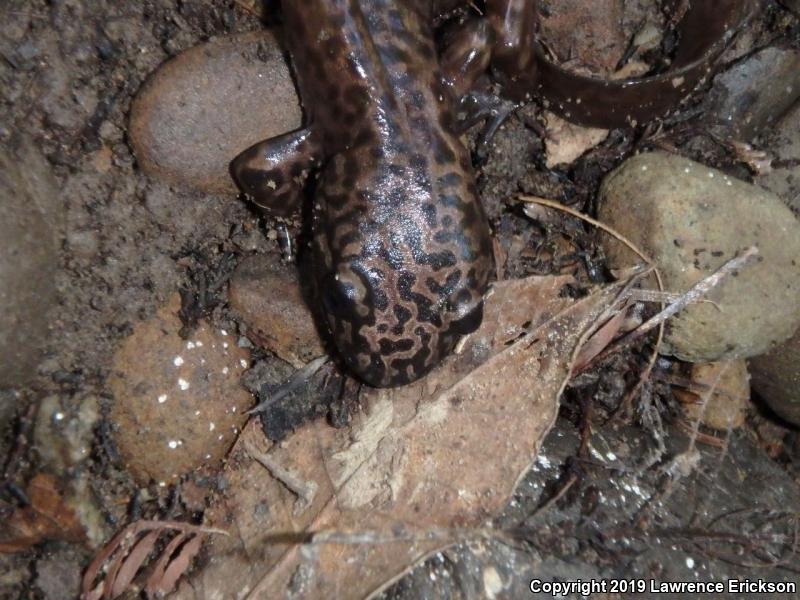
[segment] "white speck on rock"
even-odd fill
[[[173,364],[177,367],[179,367],[184,364],[184,359],[180,356],[176,356],[173,360]]]
[[[503,590],[504,587],[502,579],[496,568],[493,566],[489,566],[483,570],[482,576],[486,597],[492,599],[496,598]]]
[[[190,385],[190,383],[184,379],[179,377],[178,381],[178,385],[181,390],[185,391],[189,389]]]
[[[165,403],[167,401],[168,397],[168,395],[166,394],[160,394],[157,399],[158,403],[161,404]]]

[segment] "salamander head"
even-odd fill
[[[335,269],[318,279],[320,308],[338,351],[350,370],[368,384],[378,387],[388,387],[407,384],[425,375],[453,350],[460,337],[476,330],[483,319],[483,284],[460,275],[450,278],[449,286],[429,286],[409,270],[388,270],[360,259],[339,263]]]

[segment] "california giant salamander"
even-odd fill
[[[575,108],[570,90],[590,95],[609,89],[608,95],[628,93],[602,87],[605,82],[563,74],[545,58],[535,39],[536,2],[529,0],[486,0],[486,18],[466,22],[462,37],[439,55],[433,33],[434,2],[428,0],[286,0],[281,3],[285,32],[307,118],[307,127],[253,146],[235,159],[230,169],[240,189],[275,217],[296,212],[307,175],[317,173],[312,212],[312,273],[321,314],[340,356],[351,371],[372,386],[400,386],[422,377],[450,353],[460,337],[474,331],[482,322],[483,300],[494,266],[490,230],[478,197],[470,156],[459,138],[462,128],[454,115],[464,93],[490,68],[509,96],[551,95],[563,113]],[[586,99],[573,115],[577,120],[618,122],[624,113],[634,113],[639,105],[625,96],[625,104],[611,102],[614,110],[593,111]],[[667,80],[641,87],[639,103],[651,96],[654,104],[636,113],[640,117],[663,108],[666,93],[674,104],[676,83]],[[714,23],[725,24],[742,2],[735,0],[704,0],[697,5],[715,4]],[[688,79],[708,65],[689,63]],[[696,50],[705,57],[711,44],[694,44]],[[685,20],[697,24],[691,8]]]

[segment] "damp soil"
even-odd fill
[[[11,418],[1,425],[0,449],[5,479],[0,502],[4,517],[25,498],[18,493],[35,473],[47,472],[61,479],[81,478],[100,515],[99,531],[112,533],[139,516],[199,519],[203,507],[189,506],[172,489],[137,487],[121,464],[113,443],[107,409],[113,401],[107,386],[112,354],[137,321],[150,317],[176,291],[183,291],[188,322],[199,316],[230,325],[223,291],[208,296],[206,283],[226,277],[234,264],[257,252],[280,258],[281,251],[268,223],[236,196],[207,195],[151,181],[138,168],[125,134],[131,100],[147,77],[165,60],[214,36],[256,30],[274,19],[268,6],[263,16],[250,2],[158,0],[115,2],[108,0],[5,0],[0,13],[0,140],[10,150],[30,142],[41,151],[59,184],[65,217],[57,259],[57,304],[47,319],[50,331],[36,376],[27,387],[3,393],[3,404],[12,406]],[[706,580],[737,576],[790,581],[800,580],[800,559],[766,536],[773,531],[793,531],[781,509],[800,506],[799,434],[761,409],[721,447],[699,445],[699,453],[686,456],[688,436],[677,426],[679,409],[667,385],[652,380],[627,416],[614,412],[646,364],[650,347],[646,341],[579,379],[566,391],[561,416],[534,468],[497,524],[509,534],[504,541],[468,543],[430,558],[385,593],[386,598],[480,598],[499,581],[513,581],[514,596],[523,594],[531,578],[647,577]],[[497,239],[506,257],[504,277],[572,272],[582,285],[609,280],[595,232],[573,219],[560,216],[545,225],[534,223],[509,199],[519,192],[554,199],[593,215],[595,194],[602,176],[636,150],[654,146],[644,129],[611,131],[606,140],[569,166],[551,169],[544,166],[539,106],[531,105],[515,113],[494,137],[486,163],[478,168],[481,192]],[[72,590],[93,553],[85,543],[45,542],[29,550],[0,557],[0,598],[64,598],[58,580]],[[37,409],[46,398],[68,417],[79,415],[88,398],[95,398],[99,415],[90,432],[89,458],[74,466],[53,459],[46,446],[59,440],[32,436]],[[695,101],[664,122],[657,143],[746,179],[751,174],[705,135]],[[728,58],[734,60],[791,30],[778,6],[771,4]],[[259,378],[281,380],[292,371],[266,352],[256,352]],[[576,460],[582,434],[592,459]],[[655,517],[643,507],[654,497],[663,507]],[[261,383],[251,375],[247,386],[256,391]],[[662,360],[655,373],[668,371],[672,365]]]

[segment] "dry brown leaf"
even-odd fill
[[[110,571],[106,581],[113,581],[113,585],[110,588],[110,598],[115,598],[123,593],[133,581],[137,573],[144,562],[153,550],[161,533],[159,530],[154,530],[145,535],[138,541],[119,568],[114,577]]]
[[[627,317],[627,310],[622,309],[605,322],[587,341],[582,347],[576,359],[574,367],[574,372],[579,372],[588,364],[617,337]]]
[[[559,295],[568,278],[534,278],[498,283],[486,304],[484,324],[465,344],[463,350],[422,381],[398,389],[363,391],[360,399],[365,408],[349,429],[334,430],[322,420],[307,424],[269,454],[287,470],[317,484],[317,491],[307,510],[295,515],[295,496],[243,450],[248,444],[261,449],[266,443],[258,425],[251,422],[240,437],[226,471],[228,497],[208,513],[212,525],[231,524],[231,539],[215,539],[208,549],[214,558],[199,575],[179,588],[177,598],[245,597],[272,598],[292,593],[299,598],[322,597],[361,598],[378,589],[432,551],[448,546],[475,528],[482,528],[507,503],[520,478],[527,472],[556,416],[559,396],[567,380],[577,347],[585,332],[614,299],[618,287],[603,290],[576,301]]]
[[[15,510],[7,520],[0,536],[0,552],[9,553],[24,551],[43,541],[52,540],[79,542],[85,538],[85,532],[76,514],[63,497],[54,477],[40,472],[30,482],[26,491],[30,504]]]
[[[550,168],[560,164],[569,164],[602,142],[608,136],[608,130],[583,126],[568,122],[552,113],[546,111],[545,116],[547,136],[545,140],[546,152],[546,165]]]
[[[175,582],[186,572],[199,549],[206,534],[227,532],[176,521],[163,521],[141,520],[130,524],[112,538],[94,558],[87,568],[82,581],[82,600],[111,600],[134,588],[133,582],[157,544],[160,537],[167,532],[179,532],[168,543],[160,554],[147,583],[147,590],[151,597],[162,597],[174,588]]]
[[[169,563],[159,579],[148,583],[147,591],[150,598],[160,598],[164,597],[175,588],[175,586],[182,575],[188,571],[192,561],[199,551],[203,541],[203,535],[196,535],[182,545],[178,554]]]

